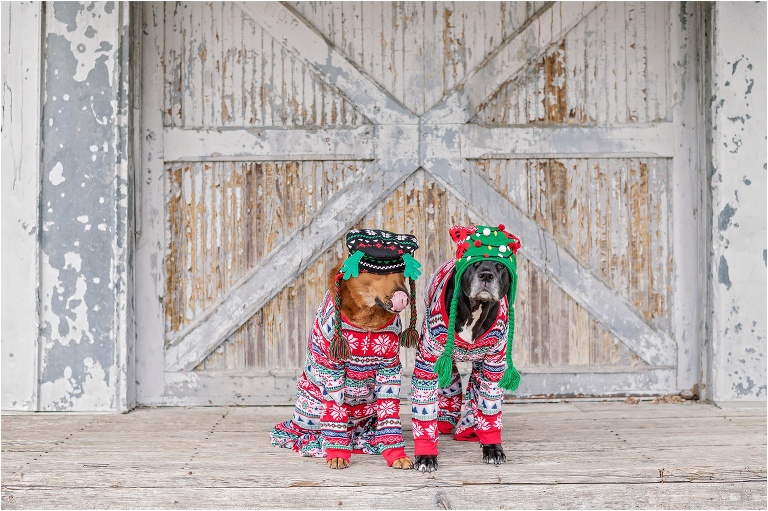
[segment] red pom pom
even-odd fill
[[[480,247],[482,244],[481,240],[477,239],[475,241],[474,239],[474,244],[476,247]]]
[[[500,224],[499,223],[498,228],[500,231],[504,231],[505,230],[505,226],[504,224]]]
[[[490,255],[486,253],[485,255],[484,253],[484,257],[488,258],[489,256]]]

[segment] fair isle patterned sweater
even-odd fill
[[[333,361],[328,356],[330,340],[333,336],[335,309],[332,296],[327,292],[315,319],[308,341],[306,364],[297,384],[297,400],[292,420],[277,424],[270,433],[272,445],[290,448],[305,456],[350,459],[351,453],[381,454],[390,466],[395,460],[406,456],[402,432],[399,403],[402,369],[399,357],[399,338],[401,324],[398,316],[379,330],[369,331],[356,327],[342,317],[342,333],[349,341],[351,352],[349,360],[342,362]]]
[[[453,355],[454,361],[469,361],[473,363],[464,400],[464,414],[460,417],[462,401],[460,376],[454,363],[451,382],[447,389],[438,389],[438,377],[435,371],[436,360],[443,353],[448,331],[448,314],[444,306],[445,287],[454,270],[455,262],[451,259],[442,265],[432,276],[428,284],[425,305],[426,312],[421,333],[412,381],[412,424],[415,455],[438,455],[438,434],[449,433],[456,427],[454,440],[479,441],[484,444],[501,443],[503,389],[498,386],[506,366],[505,361],[508,323],[507,316],[507,297],[501,300],[497,317],[491,328],[472,343],[468,343],[456,334]]]

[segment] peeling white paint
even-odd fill
[[[57,162],[49,174],[49,181],[55,186],[59,185],[65,181],[63,174],[63,167],[61,162]]]
[[[712,190],[711,332],[712,342],[710,354],[711,376],[708,392],[714,401],[745,400],[765,400],[768,388],[766,373],[766,289],[768,282],[766,267],[767,230],[765,193],[768,187],[766,145],[767,124],[766,119],[766,58],[766,6],[765,2],[753,3],[718,2],[713,4],[714,18],[712,121],[713,125],[711,186]]]
[[[68,252],[64,254],[65,262],[64,268],[71,268],[78,272],[81,271],[82,260],[80,254],[73,252]]]

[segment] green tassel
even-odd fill
[[[515,366],[508,365],[504,372],[503,376],[498,385],[502,388],[513,392],[516,391],[520,383],[521,378],[519,372],[513,367]]]
[[[350,277],[357,277],[359,274],[359,263],[365,254],[361,251],[357,251],[349,256],[344,262],[340,270],[343,274],[344,280],[349,280]]]
[[[438,384],[439,388],[445,388],[449,386],[451,382],[451,378],[453,363],[451,356],[445,352],[437,359],[435,366],[435,370],[438,376]]]
[[[414,258],[409,254],[404,254],[402,258],[405,264],[404,276],[413,280],[417,280],[421,273],[421,264]]]
[[[514,366],[512,356],[515,321],[515,317],[514,308],[511,301],[509,301],[508,312],[509,323],[507,336],[506,363],[507,366],[499,383],[499,387],[514,392],[519,386],[521,378],[519,373]],[[516,275],[513,275],[513,281],[516,285]],[[514,291],[510,290],[510,294]]]

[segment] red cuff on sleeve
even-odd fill
[[[326,448],[326,459],[339,458],[349,461],[351,457],[351,451],[344,449],[338,449]]]
[[[433,455],[436,456],[438,455],[438,442],[429,440],[414,439],[414,454],[417,456]]]
[[[501,431],[493,431],[487,432],[475,430],[480,442],[483,444],[502,444]]]
[[[453,432],[454,428],[450,423],[443,421],[438,421],[437,426],[438,424],[438,430],[440,434],[450,434]]]
[[[395,448],[387,449],[382,452],[383,456],[387,462],[388,466],[392,466],[393,462],[398,459],[402,458],[407,457],[404,447],[399,447]]]

